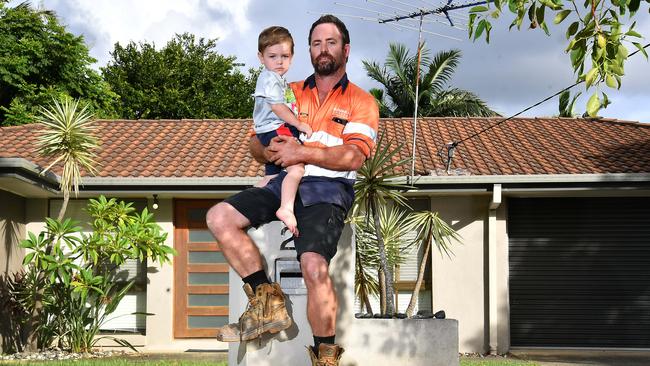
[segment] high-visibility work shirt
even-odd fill
[[[289,83],[296,97],[296,102],[298,109],[298,119],[309,124],[313,131],[312,136],[304,141],[304,145],[323,148],[348,144],[355,145],[368,158],[374,146],[377,135],[379,114],[377,104],[374,97],[348,80],[346,73],[328,94],[321,104],[319,98],[314,74],[304,81]],[[336,171],[308,164],[305,167],[305,174],[299,186],[299,193],[304,205],[308,206],[318,203],[330,203],[338,205],[346,210],[350,209],[354,199],[353,185],[356,178],[356,171]],[[271,182],[266,186],[279,196],[281,181],[284,176],[284,171],[279,177]]]

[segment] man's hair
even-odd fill
[[[286,28],[279,26],[272,26],[265,29],[259,34],[258,39],[258,52],[263,53],[266,48],[271,46],[285,42],[289,42],[291,46],[291,54],[294,55],[294,42],[292,37],[290,33]]]
[[[348,30],[345,25],[340,19],[333,15],[328,14],[322,16],[312,24],[309,34],[308,39],[308,44],[311,45],[311,39],[313,31],[315,27],[321,24],[330,23],[335,25],[338,29],[342,36],[343,44],[350,44],[350,38]]]

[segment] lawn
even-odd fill
[[[540,366],[536,362],[512,359],[506,359],[502,357],[460,357],[460,366]]]
[[[93,359],[62,361],[7,361],[0,361],[0,364],[5,365],[32,365],[55,366],[128,366],[132,365],[161,366],[227,366],[227,361],[217,362],[212,361],[182,360],[149,360],[145,358],[109,358],[107,359]]]
[[[208,360],[174,359],[171,354],[168,359],[164,360],[158,359],[149,359],[146,357],[122,357],[99,359],[91,359],[64,361],[0,361],[1,365],[29,365],[64,366],[128,366],[132,365],[163,366],[227,366],[227,361],[218,362]],[[506,359],[502,357],[461,357],[460,362],[460,366],[539,366],[539,364],[534,362],[512,359]]]

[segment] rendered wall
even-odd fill
[[[21,268],[21,264],[24,254],[24,249],[20,248],[18,243],[26,237],[25,229],[26,219],[26,199],[8,192],[0,190],[0,202],[2,202],[2,207],[0,211],[0,275],[10,274]]]
[[[432,205],[432,211],[440,212],[440,217],[453,227],[461,235],[461,243],[455,243],[451,248],[453,254],[449,257],[442,255],[434,249],[432,258],[433,264],[433,311],[444,310],[448,319],[458,319],[459,352],[486,352],[488,322],[487,315],[487,280],[488,276],[486,271],[487,231],[487,224],[489,196],[470,196],[436,197],[431,197]]]

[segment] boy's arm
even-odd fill
[[[296,128],[300,131],[307,134],[309,138],[312,132],[310,127],[305,123],[299,121],[291,109],[286,105],[282,103],[278,103],[276,104],[269,104],[273,112],[281,119],[285,122],[292,126]]]

